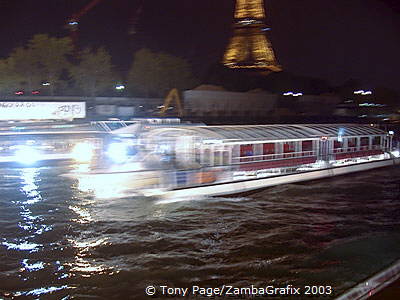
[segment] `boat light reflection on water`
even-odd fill
[[[74,189],[65,190],[68,206],[65,206],[65,201],[61,202],[54,201],[53,195],[46,193],[49,185],[43,182],[43,173],[49,173],[52,177],[54,170],[47,168],[25,167],[17,169],[9,169],[7,177],[16,179],[16,189],[15,193],[5,193],[5,203],[16,212],[15,219],[15,232],[10,232],[6,229],[0,245],[7,253],[8,258],[6,264],[12,262],[16,265],[15,274],[23,282],[23,286],[20,290],[1,295],[12,298],[17,297],[41,298],[52,297],[59,291],[69,289],[75,289],[74,285],[65,285],[65,280],[78,274],[84,277],[89,277],[104,273],[113,274],[115,268],[92,259],[89,255],[93,249],[109,242],[104,238],[98,237],[88,238],[85,232],[81,234],[69,234],[69,229],[63,230],[63,221],[59,220],[58,216],[72,216],[68,219],[82,228],[85,224],[93,223],[93,204],[96,200],[79,197]],[[59,237],[64,231],[67,242],[56,242]],[[40,281],[45,276],[54,276],[51,281],[44,282]],[[62,250],[60,260],[54,261],[54,253],[60,254]],[[69,190],[76,197],[68,197]],[[75,165],[82,169],[84,165]],[[10,286],[10,280],[4,286]],[[6,199],[8,194],[11,200]],[[9,218],[6,213],[5,218]]]
[[[53,226],[48,224],[42,214],[35,213],[38,207],[43,207],[43,197],[40,191],[39,185],[41,173],[39,168],[23,168],[17,171],[19,174],[15,177],[20,178],[19,191],[13,198],[12,203],[18,211],[19,217],[17,217],[18,228],[21,234],[4,238],[1,244],[11,251],[15,251],[15,256],[21,266],[19,270],[19,277],[25,281],[29,281],[32,277],[32,272],[44,270],[49,266],[40,254],[46,247],[43,237],[45,233],[53,230]],[[58,287],[43,287],[43,288],[14,293],[14,297],[25,296],[37,296],[58,289]]]
[[[40,203],[43,199],[39,189],[38,183],[40,176],[40,170],[37,168],[23,168],[20,175],[21,181],[21,185],[20,192],[25,195],[24,201],[15,201],[15,204],[19,207],[22,220],[18,224],[21,229],[30,233],[31,235],[27,239],[21,240],[6,241],[2,243],[10,249],[33,252],[38,252],[43,245],[34,241],[34,238],[41,235],[46,232],[51,231],[53,228],[44,223],[42,216],[34,214],[31,208]]]
[[[41,296],[45,296],[45,294],[50,294],[54,292],[66,289],[73,289],[76,287],[66,286],[68,285],[65,285],[61,286],[54,286],[42,288],[35,289],[28,292],[19,292],[15,293],[16,298],[17,297],[24,296],[37,296],[35,297]]]
[[[114,270],[114,267],[105,265],[102,262],[92,258],[90,254],[94,249],[108,244],[108,238],[101,237],[100,235],[96,236],[87,236],[86,232],[77,236],[70,236],[68,239],[69,244],[75,249],[75,253],[73,261],[65,263],[66,269],[73,273],[78,272],[83,277],[90,277],[105,273],[109,274],[113,274]],[[96,213],[93,211],[93,207],[97,202],[97,201],[83,197],[79,193],[80,188],[77,190],[73,191],[76,197],[82,200],[68,206],[75,216],[70,219],[71,221],[80,225],[96,223],[95,217]],[[92,189],[96,187],[93,181],[87,185]],[[71,276],[70,272],[67,276]],[[105,185],[103,181],[103,186]]]
[[[44,246],[41,244],[32,243],[27,241],[23,241],[25,242],[19,243],[3,242],[2,244],[8,248],[6,249],[10,249],[22,251],[36,252],[39,251],[40,247]]]
[[[31,272],[43,269],[45,268],[45,264],[43,262],[29,263],[29,261],[28,259],[24,259],[22,262],[23,268],[22,270],[27,270],[25,271]]]
[[[93,238],[88,241],[81,241],[70,239],[69,241],[76,250],[75,261],[72,263],[67,264],[72,272],[81,272],[83,277],[89,277],[95,274],[101,274],[107,272],[108,274],[112,272],[113,268],[109,266],[104,265],[100,263],[94,262],[89,258],[87,258],[88,254],[96,247],[104,246],[107,242],[107,238]]]

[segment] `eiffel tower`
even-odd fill
[[[253,69],[270,72],[278,72],[282,70],[276,59],[270,42],[267,38],[265,32],[267,29],[265,23],[265,13],[263,0],[237,0],[236,5],[235,14],[234,33],[225,52],[223,60],[223,64],[230,68]]]

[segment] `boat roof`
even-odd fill
[[[298,124],[292,125],[280,124],[278,125],[239,125],[217,126],[172,126],[159,128],[152,130],[151,135],[193,135],[205,138],[235,141],[279,140],[311,139],[325,137],[335,137],[340,136],[344,137],[378,135],[385,135],[386,132],[373,126],[356,124]]]

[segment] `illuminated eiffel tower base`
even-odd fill
[[[265,24],[265,14],[263,0],[237,0],[235,14],[234,33],[224,55],[223,64],[229,68],[252,69],[268,73],[273,72],[278,72],[282,70],[275,57],[271,44],[265,34],[268,29]]]

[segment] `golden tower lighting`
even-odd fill
[[[230,68],[253,69],[257,69],[265,71],[269,71],[278,72],[282,70],[276,59],[270,42],[267,38],[265,33],[268,29],[265,24],[265,13],[263,0],[237,0],[236,5],[235,14],[234,33],[225,52],[223,60],[223,64]]]

